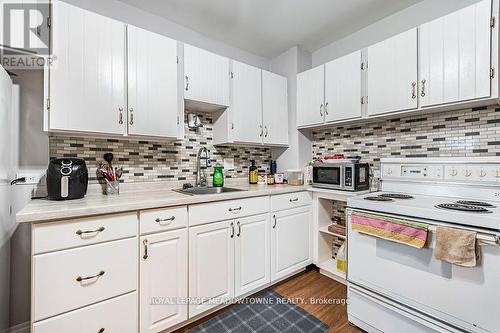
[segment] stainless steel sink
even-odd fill
[[[228,187],[191,187],[193,188],[183,189],[177,189],[173,191],[189,195],[198,195],[215,194],[226,193],[230,192],[247,191],[243,189],[232,188]]]

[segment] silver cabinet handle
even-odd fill
[[[187,76],[185,76],[186,84],[185,90],[188,91],[189,89],[189,77]]]
[[[148,257],[148,240],[146,239],[143,240],[144,252],[143,258],[145,261]]]
[[[123,125],[123,107],[119,107],[119,124],[122,125]]]
[[[417,97],[416,94],[416,82],[412,82],[412,99],[415,99]]]
[[[326,115],[330,114],[328,112],[328,104],[330,103],[326,102],[325,105],[324,109],[325,111],[325,115]]]
[[[262,137],[264,132],[263,127],[264,126],[260,125],[260,135],[258,136]]]
[[[273,215],[274,223],[273,227],[272,228],[276,229],[277,224],[277,220],[276,215]]]
[[[132,108],[129,109],[130,115],[130,119],[129,124],[132,125],[134,124],[134,109]]]
[[[323,104],[321,104],[320,107],[320,116],[323,117]]]
[[[87,231],[78,230],[76,231],[76,235],[80,236],[86,234],[93,234],[93,233],[97,234],[104,231],[106,229],[103,227],[101,227],[95,230],[85,230]]]
[[[424,78],[421,82],[421,97],[425,97],[426,96],[425,87],[426,81]]]
[[[236,208],[231,208],[227,209],[230,211],[228,212],[239,211],[243,208],[240,206]]]
[[[170,218],[163,218],[165,219],[156,218],[155,221],[156,222],[160,224],[163,222],[171,222],[175,220],[175,216],[171,216]]]
[[[267,126],[264,126],[265,130],[265,135],[264,135],[267,139],[269,131],[268,130]]]
[[[241,233],[241,225],[239,221],[237,222],[238,230],[237,237],[240,237]]]
[[[78,276],[76,279],[77,282],[81,282],[83,281],[92,279],[101,277],[102,276],[105,274],[105,271],[100,271],[100,272],[94,275],[85,277]]]
[[[289,199],[289,202],[298,202],[299,199],[297,198],[292,198],[294,199]]]
[[[231,225],[232,232],[230,236],[232,238],[234,238],[234,232],[235,234],[234,226],[234,222],[231,222],[230,227]]]

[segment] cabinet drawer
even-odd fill
[[[227,220],[247,216],[260,214],[269,212],[269,196],[262,196],[264,197],[259,197],[224,201],[212,203],[193,205],[189,208],[189,221],[190,226],[203,224],[211,222]]]
[[[113,242],[39,255],[33,257],[33,321],[37,321],[113,297],[133,291],[137,289],[138,259],[138,246],[137,237]]]
[[[140,231],[141,235],[144,234],[156,232],[160,232],[179,228],[187,226],[188,214],[186,205],[181,207],[177,207],[158,209],[142,211],[140,213]]]
[[[274,212],[312,204],[312,199],[310,193],[306,191],[297,192],[286,194],[277,195],[271,196],[271,210]]]
[[[70,332],[74,333],[101,332],[137,333],[137,293],[136,292],[115,298],[58,316],[33,324],[33,333],[66,333]]]
[[[109,215],[80,219],[72,221],[35,224],[32,231],[33,237],[33,253],[35,254],[66,249],[76,247],[93,244],[135,236],[137,235],[137,224],[138,219],[136,213],[129,213],[127,214]]]

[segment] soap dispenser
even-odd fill
[[[214,167],[213,180],[213,187],[223,187],[224,183],[223,167],[221,164],[217,163]]]

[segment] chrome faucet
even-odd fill
[[[197,156],[197,162],[196,179],[195,186],[198,187],[206,187],[207,185],[207,179],[205,171],[206,168],[211,167],[211,159],[209,150],[205,147],[203,147],[199,149]],[[201,160],[204,160],[204,168],[201,167]]]

